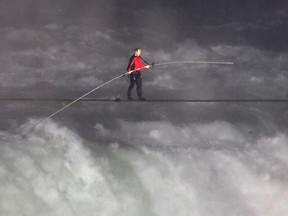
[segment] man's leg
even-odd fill
[[[142,98],[142,78],[140,75],[139,78],[138,76],[136,80],[137,92],[137,96],[140,98]]]
[[[135,79],[132,75],[130,79],[130,83],[127,93],[128,99],[132,99],[131,95],[132,97],[132,91],[134,87],[135,83]]]

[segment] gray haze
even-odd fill
[[[143,57],[152,62],[160,63],[169,61],[186,60],[231,61],[235,62],[235,66],[187,65],[154,68],[144,75],[144,93],[147,98],[156,99],[287,99],[287,78],[286,74],[287,62],[286,46],[287,26],[286,4],[266,3],[246,3],[235,1],[216,3],[203,1],[168,3],[160,1],[131,2],[126,1],[62,1],[14,1],[1,1],[1,98],[75,98],[104,82],[124,72],[133,48],[138,46],[143,48]],[[9,121],[18,122],[20,116],[23,121],[31,116],[41,117],[60,107],[61,104],[2,102],[4,108],[1,113],[5,116],[15,116],[7,119],[3,116],[2,127],[9,128]],[[222,118],[228,106],[258,107],[262,110],[269,110],[280,124],[284,118],[275,116],[285,114],[285,104],[213,104],[209,104],[194,115],[199,116],[205,109],[218,108],[220,113],[212,113],[213,118]],[[128,80],[124,78],[90,95],[93,98],[113,98],[118,95],[125,97]],[[100,109],[114,104],[94,104],[85,105],[89,109]],[[176,109],[198,109],[196,104],[179,104]],[[149,115],[151,119],[156,118],[147,110],[139,116]],[[132,113],[120,113],[125,117],[134,118]],[[181,119],[176,110],[171,119]],[[157,105],[147,105],[153,111]],[[173,106],[169,105],[164,109],[169,109]],[[228,120],[234,121],[227,115]]]
[[[122,215],[169,215],[161,206],[170,203],[158,203],[156,186],[151,185],[154,179],[159,189],[167,192],[167,200],[178,195],[180,200],[173,215],[186,215],[186,207],[192,202],[197,215],[224,215],[230,210],[236,215],[288,215],[287,201],[279,203],[268,211],[269,202],[261,198],[270,194],[271,199],[287,200],[287,139],[288,119],[287,102],[268,102],[240,103],[234,102],[212,103],[151,103],[79,102],[59,114],[25,138],[17,137],[21,131],[66,105],[66,102],[22,101],[12,99],[46,99],[77,98],[99,85],[125,72],[129,57],[135,47],[142,47],[142,57],[151,62],[159,63],[190,60],[209,61],[232,61],[235,65],[175,65],[155,67],[143,72],[143,90],[145,98],[156,100],[200,99],[233,100],[287,100],[288,94],[288,41],[288,5],[286,1],[241,1],[237,0],[215,1],[202,0],[186,1],[164,1],[63,0],[59,1],[53,0],[1,0],[0,5],[0,88],[1,120],[0,125],[2,145],[1,162],[12,163],[10,171],[6,166],[0,170],[0,183],[7,184],[9,178],[27,179],[39,182],[35,176],[44,170],[53,176],[57,176],[58,164],[66,162],[77,175],[84,175],[83,184],[91,186],[93,196],[98,194],[93,180],[100,170],[106,170],[102,186],[112,184],[121,197],[106,192],[100,203],[117,199],[111,209],[118,209],[122,199],[126,209],[141,184],[144,204],[134,203],[139,212],[130,211]],[[46,215],[79,215],[82,197],[71,196],[80,193],[75,185],[76,190],[63,192],[62,209],[57,208],[57,199],[43,198],[44,194],[35,192],[40,201],[29,194],[29,205],[45,209],[56,209]],[[87,98],[104,99],[113,99],[118,96],[125,99],[129,81],[125,76],[93,93]],[[38,192],[40,187],[53,189],[72,182],[63,174],[59,179],[32,189]],[[126,195],[122,186],[116,185],[117,179],[129,182],[128,176],[135,180],[131,187],[133,196]],[[16,157],[22,158],[25,169],[32,170],[28,175],[18,172]],[[11,215],[12,208],[4,204],[3,212]],[[73,209],[66,199],[72,203],[77,199],[78,210]],[[101,211],[102,215],[121,215],[114,212]],[[126,168],[132,164],[136,172],[132,174]],[[167,187],[160,189],[167,174]],[[86,208],[97,212],[89,201]],[[36,215],[38,210],[33,211],[23,206],[26,211]],[[81,162],[78,168],[73,166],[73,160]],[[44,167],[53,160],[52,169]],[[153,168],[141,174],[143,167]],[[15,190],[24,193],[15,182]],[[194,196],[185,194],[185,187]],[[15,212],[21,212],[21,207],[14,208]],[[10,190],[3,187],[2,190],[10,194]],[[89,215],[88,211],[81,215]],[[148,209],[146,214],[142,210]]]

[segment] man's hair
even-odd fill
[[[141,50],[141,48],[135,48],[134,51],[135,52],[139,50]]]

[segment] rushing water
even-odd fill
[[[135,128],[142,129],[145,139],[131,136],[129,146],[119,139],[107,145],[86,140],[70,129],[60,126],[53,122],[49,122],[43,127],[26,136],[2,132],[0,136],[1,141],[0,164],[0,215],[7,216],[18,216],[23,215],[36,216],[76,216],[115,215],[136,216],[140,215],[187,216],[204,216],[208,215],[221,216],[229,215],[266,216],[284,216],[288,214],[288,158],[287,135],[283,134],[260,138],[252,143],[242,131],[225,122],[217,122],[198,125],[189,125],[182,128],[160,122],[154,122],[144,125],[130,125],[128,121],[122,124],[122,132]],[[108,136],[110,132],[98,124],[95,129]]]

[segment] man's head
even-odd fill
[[[141,54],[141,49],[139,48],[135,48],[134,51],[134,55],[136,56],[140,56]]]

